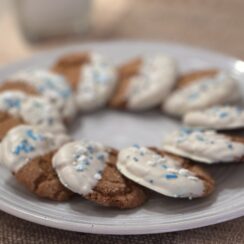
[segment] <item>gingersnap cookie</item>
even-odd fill
[[[34,126],[20,125],[10,130],[3,139],[0,145],[0,162],[4,165],[13,173],[17,180],[29,190],[40,197],[47,198],[53,200],[62,201],[68,199],[73,194],[60,183],[55,171],[53,170],[51,161],[54,153],[59,147],[70,139],[64,134],[54,135]]]
[[[40,95],[44,97],[54,104],[60,112],[62,117],[67,120],[71,120],[75,116],[76,112],[76,107],[71,88],[67,80],[63,76],[59,75],[47,70],[28,70],[16,74],[11,77],[5,82],[0,85],[0,92],[8,90],[16,90],[24,92],[28,94],[35,95]]]
[[[6,112],[1,112],[0,110],[0,143],[4,137],[9,130],[19,125],[23,125],[27,123],[24,121],[19,117],[15,117],[10,114]]]
[[[193,82],[190,84],[178,89],[171,94],[166,100],[162,107],[163,110],[168,113],[175,116],[181,116],[188,112],[211,107],[212,106],[228,104],[238,101],[240,98],[240,91],[238,82],[232,78],[229,74],[223,72],[219,72],[214,76],[210,78],[202,78]]]
[[[81,71],[81,67],[85,64],[89,63],[90,61],[90,56],[88,52],[79,53],[75,53],[67,54],[59,58],[55,64],[53,65],[52,70],[56,73],[63,75],[69,82],[74,91],[77,87],[79,82]]]
[[[132,110],[143,110],[151,108],[161,104],[164,99],[168,96],[175,84],[177,75],[177,66],[175,60],[170,57],[163,55],[159,55],[155,56],[142,59],[137,59],[130,62],[124,66],[120,68],[119,73],[119,81],[116,89],[109,103],[110,107],[117,108],[124,108]]]
[[[4,91],[0,93],[0,112],[2,116],[0,116],[0,124],[1,130],[5,133],[17,123],[11,121],[19,120],[23,124],[27,124],[39,126],[48,131],[55,133],[64,133],[66,130],[59,112],[56,107],[48,100],[43,97],[38,96],[34,96],[28,95],[20,91]],[[7,127],[3,126],[6,124],[6,119],[8,122]]]
[[[117,72],[114,66],[103,56],[99,54],[91,52],[90,54],[84,53],[76,54],[75,56],[72,54],[63,57],[54,65],[53,70],[63,75],[70,80],[71,84],[76,95],[76,101],[78,106],[81,111],[88,111],[96,109],[101,107],[105,105],[112,94],[114,90],[115,86],[117,82]]]
[[[121,175],[116,168],[117,158],[117,151],[98,143],[90,141],[77,141],[66,144],[60,148],[53,158],[53,166],[57,173],[62,184],[73,192],[81,195],[87,199],[103,206],[121,208],[121,209],[134,208],[143,204],[146,199],[146,195],[143,189],[139,186]]]
[[[209,130],[206,131],[183,128],[168,135],[165,139],[163,145],[163,150],[170,153],[204,163],[210,164],[219,163],[236,163],[244,161],[244,139],[241,137],[235,137],[219,133]]]
[[[180,75],[180,76],[177,81],[177,88],[181,88],[191,84],[198,80],[208,78],[212,78],[216,76],[219,72],[219,70],[217,69],[205,69],[203,70],[198,70],[189,72],[185,74]]]
[[[121,174],[133,181],[141,185],[166,196],[178,198],[197,198],[209,195],[214,190],[214,181],[206,171],[200,167],[189,163],[186,159],[169,154],[155,148],[148,148],[136,145],[124,149],[119,152],[117,167]]]
[[[237,129],[244,128],[244,111],[242,108],[235,106],[215,106],[208,109],[201,110],[189,112],[185,114],[183,120],[185,125],[190,127],[206,129],[227,130]]]

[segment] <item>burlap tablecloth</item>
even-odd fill
[[[216,243],[227,244],[244,244],[244,218],[240,218],[232,221],[212,226],[187,231],[170,233],[146,235],[125,236],[103,235],[99,235],[78,233],[54,229],[42,226],[18,219],[2,212],[0,215],[0,243],[15,243],[47,244],[51,243],[58,244],[77,244],[84,243],[91,244],[95,243],[108,244],[127,244],[131,243],[136,244],[150,244],[154,243],[173,244],[177,243],[184,244],[198,244],[211,243],[218,244]]]
[[[90,31],[84,36],[80,38],[68,38],[60,40],[50,41],[34,44],[29,43],[22,37],[13,15],[12,8],[8,6],[10,1],[5,0],[5,4],[0,3],[0,64],[4,64],[30,55],[37,51],[73,41],[105,40],[118,39],[131,39],[131,38],[180,42],[212,49],[244,59],[244,0],[238,0],[149,0],[96,0],[93,11],[92,25]],[[18,219],[0,211],[0,243],[87,243],[182,243],[222,243],[244,243],[244,217],[224,223],[216,225],[193,230],[172,233],[136,236],[108,236],[76,233],[49,228]]]

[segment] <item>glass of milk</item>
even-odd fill
[[[91,9],[92,0],[16,0],[15,3],[20,25],[24,33],[31,39],[37,40],[49,37],[60,36],[65,36],[73,34],[80,34],[84,32],[88,29]]]

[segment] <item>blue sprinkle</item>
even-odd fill
[[[196,137],[198,141],[204,141],[204,137],[200,136],[202,135],[197,135]]]
[[[80,158],[80,155],[78,154],[76,154],[75,157],[76,160]]]
[[[167,169],[168,167],[167,166],[163,164],[163,165],[160,166],[164,169]]]
[[[167,179],[176,179],[178,176],[177,175],[172,173],[173,174],[166,174],[165,177]]]
[[[187,135],[191,134],[193,130],[189,128],[181,128],[180,132],[183,134],[187,134]]]
[[[226,112],[221,112],[219,115],[220,118],[223,118],[228,116],[228,113]]]
[[[138,162],[138,158],[134,157],[133,160],[137,162]]]
[[[97,159],[101,161],[105,161],[105,157],[104,154],[99,154],[98,156],[97,154]]]
[[[87,148],[87,149],[90,153],[94,153],[94,149],[90,144]]]
[[[137,144],[135,144],[132,146],[139,149],[141,147]]]
[[[208,89],[208,85],[205,83],[204,83],[200,85],[200,89],[203,90],[207,90]]]
[[[38,87],[38,91],[42,93],[45,93],[46,90],[53,90],[58,92],[63,98],[67,98],[70,97],[71,93],[71,89],[69,89],[67,88],[62,90],[62,89],[54,84],[54,81],[51,79],[47,78],[43,81],[46,83],[44,83]],[[63,79],[58,81],[64,83]]]
[[[19,155],[21,152],[22,151],[26,153],[28,153],[34,151],[35,149],[33,146],[29,144],[27,140],[23,140],[16,148],[13,152],[14,154]]]
[[[231,151],[233,149],[233,145],[232,144],[228,144],[228,147]]]
[[[87,159],[85,160],[84,161],[85,165],[90,165],[90,161]]]
[[[54,121],[53,118],[48,118],[48,123],[49,125],[53,125]]]
[[[83,164],[79,164],[74,168],[78,171],[84,171],[85,168]]]
[[[190,100],[194,100],[198,98],[199,94],[197,93],[193,93],[189,95],[188,98]]]
[[[45,138],[41,136],[42,135],[36,134],[31,130],[27,130],[26,133],[27,136],[36,141],[37,140],[42,140]]]
[[[101,74],[97,71],[94,71],[93,76],[94,74],[94,80],[98,83],[102,83],[106,84],[108,80],[107,81],[107,77]]]
[[[16,99],[11,99],[8,98],[4,99],[5,102],[9,108],[14,108],[12,107],[20,108],[20,100]]]
[[[61,92],[62,97],[66,98],[70,97],[71,93],[71,91],[70,90],[66,90]]]

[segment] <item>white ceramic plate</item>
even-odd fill
[[[59,203],[38,199],[19,185],[7,170],[0,168],[0,206],[1,210],[21,218],[44,225],[73,231],[108,234],[138,234],[168,232],[194,228],[213,224],[236,218],[244,215],[244,165],[221,165],[208,168],[212,173],[217,182],[217,188],[215,193],[207,199],[185,200],[172,199],[155,194],[143,207],[133,210],[117,210],[100,207],[81,198],[77,198],[67,203]],[[210,67],[217,67],[229,70],[239,79],[244,78],[244,62],[212,52],[180,45],[138,42],[112,42],[108,43],[95,43],[64,48],[37,55],[30,59],[0,69],[0,80],[19,70],[30,67],[47,67],[60,55],[69,51],[84,50],[95,50],[110,56],[114,63],[120,63],[130,58],[141,54],[146,55],[157,53],[167,53],[175,57],[179,62],[182,71]],[[165,134],[171,130],[180,126],[180,123],[163,115],[157,111],[153,111],[142,114],[136,114],[104,110],[93,114],[88,114],[78,118],[71,129],[71,133],[76,138],[85,138],[94,139],[118,147],[126,146],[136,143],[143,145],[160,145]],[[241,88],[244,92],[244,82]]]

